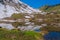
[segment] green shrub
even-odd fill
[[[13,18],[16,19],[24,18],[24,14],[20,13],[19,14],[14,13],[14,15],[13,13],[11,17]]]

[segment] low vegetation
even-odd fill
[[[0,28],[0,40],[38,40],[42,39],[43,36],[39,33],[32,31],[22,31],[14,29],[13,30],[9,30]]]
[[[55,5],[51,6],[46,5],[40,8],[40,10],[48,12],[60,12],[60,4]]]
[[[14,15],[13,13],[11,17],[15,19],[23,19],[24,18],[24,14],[20,13],[16,14],[15,12]]]

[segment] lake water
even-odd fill
[[[5,28],[10,30],[15,28],[10,24],[4,23],[0,23],[0,27]]]
[[[47,40],[60,40],[60,32],[50,32],[44,36],[44,39]]]
[[[19,28],[21,30],[30,30],[39,31],[40,27],[41,27],[43,26],[33,25],[29,24],[31,25],[24,26],[20,26],[16,27]],[[16,28],[10,23],[0,23],[0,27],[5,28],[10,30]]]

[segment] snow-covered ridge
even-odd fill
[[[42,12],[37,9],[35,9],[22,2],[18,0],[0,0],[0,18],[9,17],[14,13],[29,13],[38,12]]]

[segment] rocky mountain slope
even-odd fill
[[[14,13],[27,13],[38,12],[42,12],[37,9],[35,9],[22,2],[19,0],[0,0],[0,11],[1,15],[0,13],[0,18],[9,17]]]

